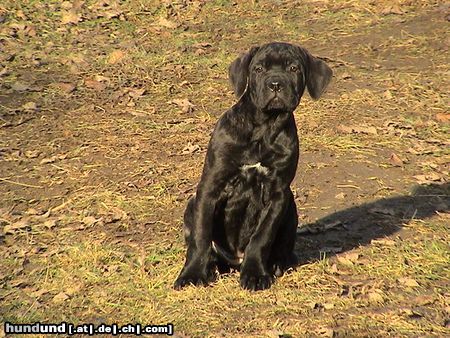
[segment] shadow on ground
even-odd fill
[[[391,197],[364,204],[333,213],[313,223],[303,225],[299,230],[296,242],[296,253],[299,259],[298,266],[314,260],[320,259],[325,252],[328,257],[338,252],[344,252],[363,245],[369,244],[373,240],[389,236],[401,230],[405,224],[413,220],[424,220],[431,217],[437,212],[448,212],[450,208],[450,185],[446,184],[435,184],[424,186],[415,186],[411,195]]]

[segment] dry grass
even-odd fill
[[[0,288],[0,321],[21,322],[125,323],[160,324],[172,322],[179,337],[313,337],[448,336],[449,305],[448,186],[448,61],[445,52],[445,8],[440,1],[329,1],[284,2],[179,1],[166,6],[158,1],[106,2],[87,1],[78,9],[67,2],[7,1],[0,4],[0,49],[0,203]],[[304,223],[343,209],[393,195],[406,195],[417,180],[442,185],[442,192],[429,193],[435,209],[426,216],[398,220],[387,210],[377,228],[389,225],[396,229],[370,238],[370,227],[360,234],[366,239],[349,244],[335,228],[326,243],[316,244],[314,235],[299,238],[313,253],[306,262],[278,280],[270,290],[250,294],[239,287],[237,272],[222,276],[210,287],[172,291],[172,284],[185,259],[181,228],[183,209],[198,180],[209,134],[219,115],[235,101],[227,83],[227,67],[236,55],[255,44],[273,40],[284,40],[303,44],[317,55],[325,58],[336,74],[325,98],[315,102],[305,97],[296,114],[304,158],[295,185]],[[393,152],[404,161],[400,166],[389,158]],[[188,100],[194,109],[185,108],[180,100]],[[364,129],[359,132],[348,131],[353,125]],[[27,101],[36,103],[36,108],[24,105]],[[333,198],[345,191],[344,199]],[[72,10],[76,17],[65,16]],[[78,22],[63,23],[67,18]],[[329,246],[342,248],[334,252]]]

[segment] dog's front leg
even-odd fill
[[[255,231],[250,240],[245,251],[244,260],[241,267],[240,276],[240,284],[244,289],[255,290],[261,290],[269,288],[273,282],[274,278],[268,266],[269,255],[271,251],[271,247],[282,219],[286,210],[286,203],[288,196],[287,188],[282,188],[278,187],[271,191],[268,201],[260,216],[259,222]]]

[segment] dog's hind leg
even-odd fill
[[[194,218],[194,213],[195,197],[197,196],[193,195],[189,200],[187,204],[187,206],[184,213],[184,223],[183,227],[184,233],[185,243],[186,241],[187,246],[189,246],[191,241],[192,241],[192,234]]]
[[[200,285],[205,285],[211,282],[215,279],[215,275],[216,265],[211,253],[208,253],[205,257],[206,262],[204,270],[188,269],[189,263],[194,259],[196,246],[194,228],[194,224],[196,215],[195,212],[196,196],[193,196],[188,202],[184,215],[184,225],[183,227],[185,240],[187,247],[186,263],[181,272],[174,285],[175,289],[179,289],[189,284]]]

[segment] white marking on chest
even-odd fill
[[[257,172],[264,175],[268,175],[269,173],[269,169],[266,167],[262,166],[260,162],[259,162],[255,164],[246,164],[242,166],[241,165],[241,170],[245,172],[246,171],[253,168],[256,169]]]

